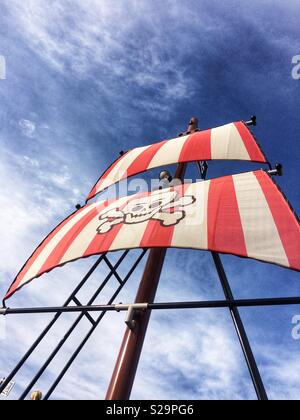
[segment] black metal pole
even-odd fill
[[[62,313],[61,311],[53,311],[57,313],[50,323],[47,326],[36,340],[19,362],[7,377],[0,387],[0,393],[2,392],[22,367],[27,360],[43,339],[55,324],[60,317]],[[72,293],[63,305],[63,307],[67,307],[76,295],[81,289],[105,257],[105,254],[102,254],[97,260],[90,269],[79,284]]]
[[[56,347],[49,356],[40,369],[36,374],[32,380],[23,392],[19,400],[23,400],[34,385],[44,372],[67,340],[81,320],[85,315],[86,310],[83,310],[79,316],[74,322],[62,339]],[[112,276],[114,271],[110,271],[110,272],[96,291],[88,303],[88,306],[92,304],[101,292]],[[114,268],[115,269],[120,265],[128,253],[130,251],[125,251],[119,259],[116,264]],[[68,312],[68,308],[60,308],[59,311]],[[103,254],[103,258],[105,257]]]
[[[300,297],[284,297],[280,298],[245,299],[201,301],[168,302],[154,303],[147,305],[147,309],[152,310],[167,309],[218,308],[231,308],[232,306],[241,307],[258,307],[275,306],[296,305],[300,305]],[[101,305],[86,305],[63,307],[23,308],[7,308],[7,315],[32,314],[51,313],[55,312],[62,313],[92,312],[109,311],[128,311],[130,304],[126,304],[121,307],[119,305],[111,304],[103,304]]]
[[[149,305],[149,309],[153,310],[164,309],[176,309],[211,308],[229,308],[233,305],[237,307],[258,307],[275,306],[296,305],[300,305],[300,297],[286,297],[282,298],[276,298],[254,299],[245,299],[228,301],[228,300],[202,301],[180,302],[160,303],[156,303]]]
[[[48,400],[51,395],[66,373],[89,339],[101,321],[107,311],[103,311],[84,339],[81,343],[77,348],[65,366],[52,385],[45,396],[43,400]],[[143,251],[133,265],[125,278],[109,301],[109,306],[114,301],[129,279],[145,255],[148,250],[143,250]]]
[[[230,312],[238,337],[249,371],[257,396],[259,400],[268,400],[267,394],[250,344],[249,340],[240,315],[237,307],[235,303],[233,294],[227,278],[225,270],[218,252],[211,252],[212,256],[226,299],[230,305]],[[205,161],[204,170],[200,162],[196,162],[201,178],[205,180],[208,167],[207,163]]]
[[[260,373],[248,338],[241,317],[237,308],[235,304],[234,297],[225,272],[220,256],[216,252],[212,252],[212,256],[219,276],[226,299],[230,305],[230,312],[244,355],[253,383],[257,396],[259,400],[268,400],[268,398]]]

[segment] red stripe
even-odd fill
[[[160,222],[155,220],[150,220],[147,225],[143,237],[139,246],[142,248],[163,247],[171,247],[175,226],[162,226]],[[184,184],[175,188],[176,192],[177,190],[181,198],[186,192],[186,191],[190,186],[190,184]]]
[[[124,224],[121,224],[114,226],[111,230],[105,234],[101,234],[95,233],[95,235],[93,239],[90,243],[83,255],[83,257],[85,257],[99,253],[108,251],[112,243],[118,234],[123,225]]]
[[[87,248],[83,255],[85,257],[99,253],[109,251],[110,247],[117,236],[121,228],[124,226],[122,222],[118,225],[115,225],[108,233],[104,234],[100,234],[96,233],[95,236]],[[131,199],[140,198],[149,195],[148,191],[137,195],[132,196]],[[130,197],[128,200],[119,207],[121,209],[130,201]],[[109,203],[110,205],[114,200]],[[115,200],[117,204],[118,200]]]
[[[96,234],[94,238],[86,250],[83,255],[83,257],[88,257],[86,256],[94,255],[99,253],[106,252],[110,249],[111,245],[118,234],[123,225],[124,224],[120,224],[113,227],[110,232],[107,233],[102,235],[98,234]]]
[[[109,175],[120,161],[130,152],[127,152],[114,162],[104,173],[93,188],[86,200],[87,201],[91,199],[101,190],[101,186],[104,181]]]
[[[141,248],[162,247],[168,247],[171,245],[174,231],[174,226],[167,227],[161,226],[160,221],[150,220],[148,223],[142,239],[140,245]]]
[[[298,222],[285,199],[274,182],[269,177],[264,171],[256,171],[254,173],[259,183],[264,194],[275,222],[281,241],[289,262],[291,268],[300,270],[300,227]]]
[[[83,209],[82,207],[82,209],[78,211],[69,217],[65,220],[48,235],[41,244],[35,251],[26,263],[25,265],[17,276],[15,281],[12,285],[9,291],[5,297],[5,299],[6,299],[14,293],[18,288],[20,284],[32,265],[36,260],[45,248],[57,233],[76,215],[78,215]]]
[[[63,257],[76,238],[81,232],[90,222],[92,220],[96,217],[99,212],[99,207],[93,209],[82,217],[64,236],[61,240],[53,250],[43,265],[37,275],[38,277],[42,274],[59,265]]]
[[[253,161],[259,162],[266,163],[266,160],[263,154],[253,136],[250,131],[243,122],[236,122],[234,123],[233,123],[237,129],[246,148],[250,158]]]
[[[128,168],[126,173],[123,175],[122,179],[130,176],[135,175],[147,170],[150,163],[158,151],[162,148],[166,142],[167,144],[167,140],[154,144],[150,146],[139,155],[131,164]]]
[[[211,180],[208,195],[208,249],[228,253],[236,254],[242,256],[247,256],[245,241],[238,205],[232,176],[230,176]]]
[[[211,160],[211,130],[204,130],[206,131],[197,132],[189,136],[186,140],[182,148],[179,158],[178,162],[187,162],[199,160]]]

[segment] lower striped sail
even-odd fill
[[[276,185],[266,172],[260,170],[196,183],[183,185],[149,193],[143,193],[128,197],[87,205],[67,218],[46,238],[29,259],[14,281],[4,299],[11,297],[16,291],[29,282],[54,268],[74,260],[109,251],[138,248],[173,247],[216,251],[256,259],[300,271],[300,228],[298,220]]]

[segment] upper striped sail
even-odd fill
[[[266,163],[266,158],[257,143],[247,126],[242,122],[235,122],[220,127],[198,132],[188,135],[142,147],[136,148],[126,153],[112,164],[104,173],[100,178],[88,196],[87,201],[91,199],[97,194],[114,184],[122,180],[150,169],[171,164],[195,161],[214,160],[240,160]]]
[[[189,248],[227,253],[263,261],[300,271],[300,228],[298,220],[279,189],[266,172],[259,170],[170,188],[149,193],[143,193],[114,200],[100,202],[87,205],[67,218],[45,239],[32,255],[17,276],[5,297],[7,299],[28,282],[57,267],[74,260],[109,251],[138,248],[167,247]]]

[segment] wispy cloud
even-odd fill
[[[26,119],[22,119],[19,121],[19,125],[24,136],[31,138],[33,138],[36,130],[36,125],[31,121]]]
[[[191,81],[185,73],[187,67],[183,61],[180,67],[176,63],[179,54],[184,56],[184,33],[165,31],[165,36],[161,37],[162,21],[157,14],[156,17],[145,3],[133,2],[125,5],[125,3],[89,0],[84,3],[78,1],[62,4],[58,2],[46,6],[43,2],[30,0],[25,3],[18,0],[14,0],[9,7],[19,32],[25,36],[29,45],[35,53],[39,55],[58,71],[71,74],[82,79],[88,79],[96,70],[101,89],[108,93],[112,87],[116,93],[116,77],[121,84],[134,85],[144,90],[150,89],[159,95],[159,100],[165,103],[167,99],[182,98],[192,91]],[[178,11],[172,7],[174,13],[171,17],[172,21],[178,17]],[[65,9],[69,9],[69,15],[65,14]],[[175,36],[180,45],[174,43]],[[107,79],[112,84],[107,87]],[[158,6],[162,12],[165,7]],[[106,79],[105,85],[101,80]],[[132,33],[136,34],[133,39]]]

